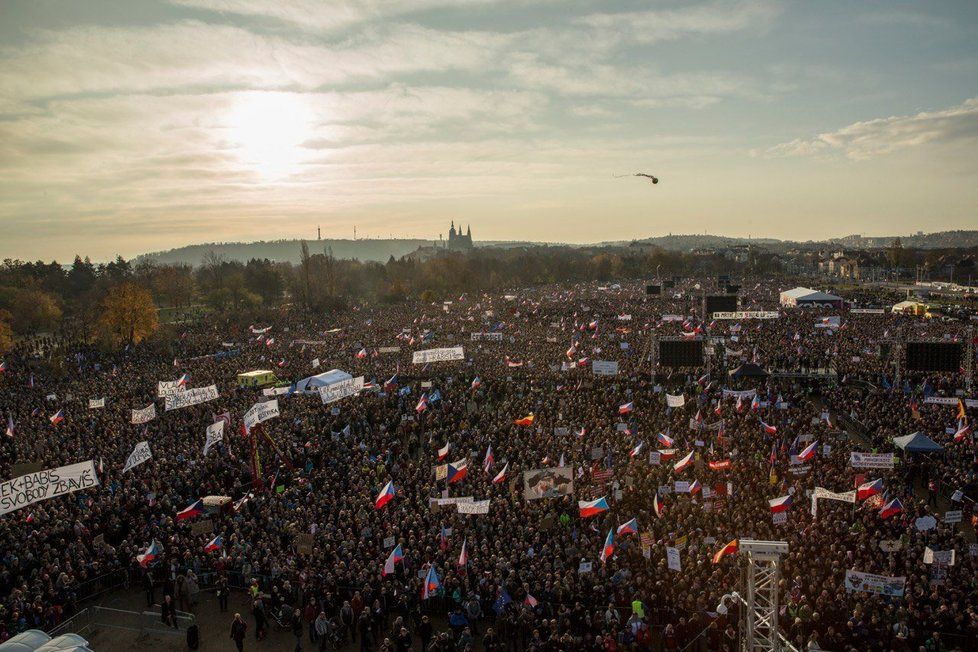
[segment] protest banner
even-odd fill
[[[524,499],[533,500],[547,498],[555,498],[563,496],[572,495],[574,491],[573,472],[570,467],[560,467],[556,468],[547,468],[523,471]]]
[[[503,341],[504,337],[503,333],[499,332],[471,332],[471,341],[482,341],[499,342]]]
[[[104,397],[97,399],[89,399],[89,409],[97,409],[104,408],[105,404],[105,398]]]
[[[741,390],[732,390],[724,388],[722,391],[723,397],[746,399],[753,398],[757,393],[757,389]]]
[[[672,408],[683,407],[685,404],[685,397],[683,394],[677,395],[673,395],[666,393],[666,402],[667,406]]]
[[[165,411],[168,411],[212,401],[219,397],[219,393],[215,384],[205,387],[189,389],[183,392],[166,396],[165,399]]]
[[[667,565],[670,570],[681,572],[682,568],[681,565],[680,550],[675,547],[666,547],[667,559]]]
[[[431,498],[430,503],[440,506],[449,505],[456,505],[464,503],[470,503],[474,502],[474,498],[471,496],[465,496],[461,497],[449,497]]]
[[[203,455],[206,456],[212,446],[223,441],[225,421],[224,420],[220,420],[206,427],[206,436],[205,445],[203,451]]]
[[[847,569],[844,584],[847,592],[862,592],[894,597],[902,597],[904,593],[906,580],[906,576],[894,577],[861,572]]]
[[[593,375],[614,376],[618,374],[618,362],[614,361],[594,360],[592,363],[592,371]]]
[[[158,381],[158,398],[162,398],[183,392],[186,388],[185,383],[180,380],[175,381]]]
[[[152,403],[145,408],[132,410],[131,423],[135,425],[140,425],[148,422],[156,418],[156,411],[155,404]]]
[[[191,526],[191,533],[194,535],[206,534],[212,532],[214,527],[214,520],[211,518],[206,518],[195,522]]]
[[[431,349],[413,352],[412,361],[413,364],[426,364],[436,362],[464,360],[464,356],[463,347],[459,346],[456,347]]]
[[[246,428],[250,430],[254,426],[274,417],[278,417],[280,413],[277,399],[271,401],[255,403],[244,415],[244,421]]]
[[[344,398],[355,395],[363,389],[364,385],[364,376],[360,376],[328,385],[319,388],[319,392],[324,405],[330,404],[338,401]]]
[[[142,464],[151,458],[152,454],[147,440],[136,444],[133,451],[128,458],[123,469],[123,474],[133,468]]]
[[[852,308],[849,310],[850,314],[885,314],[885,310],[882,308]]]
[[[903,546],[902,541],[898,539],[893,539],[889,540],[881,540],[879,544],[880,549],[885,552],[895,552],[901,550]]]
[[[853,468],[893,468],[894,464],[894,457],[893,453],[872,453],[850,452],[850,466]]]
[[[962,519],[963,515],[963,510],[948,510],[944,515],[942,520],[946,524],[951,524],[960,523]]]
[[[712,319],[717,320],[730,320],[753,319],[778,319],[781,314],[777,311],[720,311],[712,313]]]
[[[950,566],[954,566],[956,558],[954,549],[948,550],[940,550],[936,551],[926,546],[923,557],[923,562],[926,564],[936,564]]]
[[[457,513],[462,514],[476,515],[487,514],[489,513],[490,499],[471,502],[461,502],[456,504]]]
[[[6,514],[35,503],[66,494],[93,487],[99,484],[93,460],[55,468],[28,473],[0,483],[0,515]]]
[[[400,353],[400,346],[388,346],[386,347],[380,347],[377,352],[381,354]]]
[[[933,404],[953,406],[957,406],[959,399],[954,397],[948,397],[930,396],[923,399],[924,404]],[[978,399],[970,399],[966,398],[962,400],[967,408],[973,408],[978,407]]]

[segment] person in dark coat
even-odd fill
[[[243,648],[243,644],[247,630],[247,625],[242,618],[240,613],[236,613],[232,621],[230,632],[230,638],[234,641],[238,651],[242,652]]]

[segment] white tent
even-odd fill
[[[320,387],[331,385],[346,380],[353,379],[350,373],[337,369],[332,369],[323,373],[302,379],[296,383],[296,392],[300,393],[313,394],[318,393]]]
[[[72,633],[61,635],[53,639],[43,631],[37,630],[28,630],[13,637],[0,645],[0,652],[91,652],[87,641],[79,635]]]
[[[841,297],[809,288],[801,287],[797,287],[780,293],[780,305],[789,307],[812,306],[841,307],[843,300]]]

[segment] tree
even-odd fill
[[[158,311],[154,304],[152,295],[149,291],[134,284],[126,282],[112,288],[102,302],[102,312],[97,323],[98,331],[103,340],[115,346],[138,343],[155,332],[158,327]]]
[[[5,320],[0,320],[0,355],[4,354],[12,348],[13,344],[13,332],[9,323]]]
[[[13,316],[12,325],[15,331],[19,333],[34,333],[40,331],[50,330],[61,320],[62,313],[55,296],[41,290],[31,288],[16,292],[10,310]]]

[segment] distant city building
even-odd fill
[[[457,232],[454,225],[454,221],[452,221],[448,236],[448,243],[447,248],[451,251],[464,251],[471,250],[473,247],[471,232],[471,227],[469,226],[466,233],[462,235],[461,224]]]

